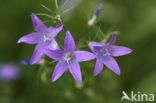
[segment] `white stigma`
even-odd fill
[[[68,65],[74,58],[74,54],[71,52],[67,52],[64,57],[64,59],[67,63]]]
[[[43,38],[45,39],[43,39],[45,43],[46,42],[51,42],[53,39],[52,35],[50,33],[46,34],[45,34]]]
[[[108,50],[109,49],[105,49],[105,54],[104,52],[103,56],[110,56],[111,55]]]

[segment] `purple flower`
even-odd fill
[[[46,53],[49,57],[57,61],[59,61],[56,66],[54,70],[52,78],[52,82],[56,81],[67,69],[68,67],[69,69],[69,70],[72,75],[75,79],[76,80],[80,83],[82,82],[82,78],[79,62],[92,60],[93,59],[95,58],[95,55],[92,53],[85,51],[75,51],[76,48],[74,39],[73,38],[70,32],[68,31],[67,30],[65,40],[64,51],[57,50],[53,51],[55,50],[47,50]]]
[[[32,44],[37,44],[36,48],[35,49],[32,57],[30,61],[30,64],[34,64],[38,62],[42,57],[45,53],[45,49],[49,49],[54,50],[59,49],[59,47],[55,39],[56,35],[63,29],[63,24],[62,24],[55,28],[52,27],[48,28],[43,23],[37,16],[32,13],[31,17],[33,22],[33,25],[35,29],[38,32],[34,32],[22,37],[18,40],[18,43],[25,42],[23,43]]]
[[[6,65],[2,65],[0,68],[0,79],[4,81],[8,81],[9,82],[17,80],[19,77],[19,69],[16,65],[12,64],[4,64]]]
[[[119,75],[120,75],[120,69],[117,63],[113,57],[112,56],[116,57],[117,56],[121,56],[126,55],[132,52],[133,51],[129,48],[121,46],[116,46],[112,45],[116,42],[116,36],[114,33],[111,40],[108,44],[103,44],[95,42],[90,42],[89,45],[90,49],[96,54],[96,63],[94,72],[94,76],[96,76],[102,71],[103,65],[103,64],[107,66],[109,68],[114,72]]]
[[[20,61],[20,64],[25,65],[30,65],[30,61],[28,60],[24,59]]]

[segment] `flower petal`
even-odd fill
[[[99,52],[102,47],[100,46],[94,46],[93,49],[94,47],[94,52],[96,53],[100,53]]]
[[[75,51],[75,55],[78,62],[87,61],[94,59],[96,56],[92,53],[85,51]]]
[[[61,49],[55,39],[53,39],[49,46],[49,49],[54,50],[61,50]]]
[[[111,45],[115,43],[116,41],[116,37],[115,33],[114,33],[109,43],[109,45]]]
[[[96,46],[101,47],[106,45],[101,43],[95,42],[90,42],[89,44],[89,48],[94,52],[96,52],[94,48]]]
[[[121,46],[110,46],[109,49],[111,53],[112,56],[121,56],[126,55],[132,52],[133,51],[129,48]]]
[[[62,75],[67,69],[67,65],[63,62],[61,61],[57,63],[53,73],[52,80],[52,82],[55,82],[61,75],[62,77]]]
[[[46,27],[44,23],[43,25],[43,23],[33,12],[31,16],[33,23],[33,25],[36,31],[43,31],[47,29],[47,27]]]
[[[76,62],[71,62],[71,64],[69,66],[69,70],[70,72],[77,82],[81,83],[82,81],[82,76],[79,63],[75,61]]]
[[[113,57],[109,56],[105,56],[102,61],[103,61],[104,64],[114,72],[118,75],[120,75],[120,69],[116,61]]]
[[[59,50],[47,50],[49,49],[45,50],[45,54],[51,58],[57,61],[59,61],[63,55],[63,52]]]
[[[64,50],[67,51],[74,51],[76,47],[75,44],[75,42],[69,30],[68,32],[67,30],[65,40]]]
[[[38,62],[43,56],[44,55],[44,51],[41,45],[39,44],[38,44],[35,49],[32,57],[30,61],[30,64],[34,64]]]
[[[57,37],[56,36],[63,28],[63,24],[60,25],[55,28],[51,27],[49,29],[53,36],[53,37]]]
[[[28,44],[32,44],[39,43],[41,37],[39,33],[32,33],[27,35],[26,35],[20,38],[17,43],[22,43],[23,42]]]
[[[94,76],[96,76],[102,71],[103,65],[102,61],[99,59],[98,60],[97,58],[95,67],[94,72]]]

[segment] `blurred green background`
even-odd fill
[[[44,67],[40,73],[38,72],[40,67],[39,65],[28,66],[24,66],[20,65],[21,74],[21,78],[17,82],[12,84],[8,83],[0,82],[0,103],[70,103],[120,103],[122,95],[123,90],[130,94],[131,91],[145,93],[151,93],[156,94],[156,67],[155,69],[156,61],[156,39],[156,11],[156,0],[85,0],[79,0],[79,1],[76,7],[72,12],[68,14],[63,16],[64,20],[65,28],[58,36],[59,36],[58,42],[63,42],[64,40],[65,31],[69,29],[75,39],[77,47],[82,46],[81,49],[90,51],[86,44],[90,40],[100,42],[103,38],[99,39],[95,39],[95,36],[99,36],[102,31],[105,35],[113,31],[117,31],[121,32],[117,36],[117,41],[116,45],[126,46],[132,49],[134,51],[130,55],[114,58],[117,60],[121,70],[121,76],[118,76],[109,69],[104,67],[102,72],[96,77],[93,77],[94,66],[95,64],[95,60],[88,62],[80,63],[83,76],[83,82],[81,85],[76,83],[76,82],[73,78],[68,71],[59,79],[55,82],[51,84],[51,77],[55,64],[48,64]],[[33,30],[33,28],[30,16],[32,12],[36,13],[47,12],[45,9],[40,6],[41,3],[45,5],[53,10],[55,16],[55,5],[54,0],[0,0],[0,63],[14,62],[18,63],[21,59],[30,59],[32,55],[35,45],[21,44],[16,43],[19,38],[24,35],[31,33]],[[89,19],[97,9],[102,2],[104,5],[102,12],[97,20],[97,23],[92,27],[88,27],[87,23]],[[52,21],[46,24],[48,26],[57,26]],[[43,16],[39,16],[43,21],[48,20],[49,19]],[[44,57],[49,61],[51,61],[48,57]],[[61,0],[58,0],[59,4],[61,3]],[[127,102],[125,100],[123,103]]]

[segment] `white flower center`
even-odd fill
[[[102,49],[101,47],[99,54],[98,54],[100,57],[111,56],[111,51],[110,53],[109,48],[105,47],[103,47]]]
[[[46,42],[51,42],[53,39],[52,34],[51,33],[45,34],[43,38],[45,39],[43,39],[45,43]]]
[[[105,49],[105,54],[104,52],[103,56],[110,56],[111,55],[108,50],[109,49]]]
[[[68,64],[73,60],[75,56],[74,55],[72,52],[67,52],[64,57],[64,59],[67,63]]]

